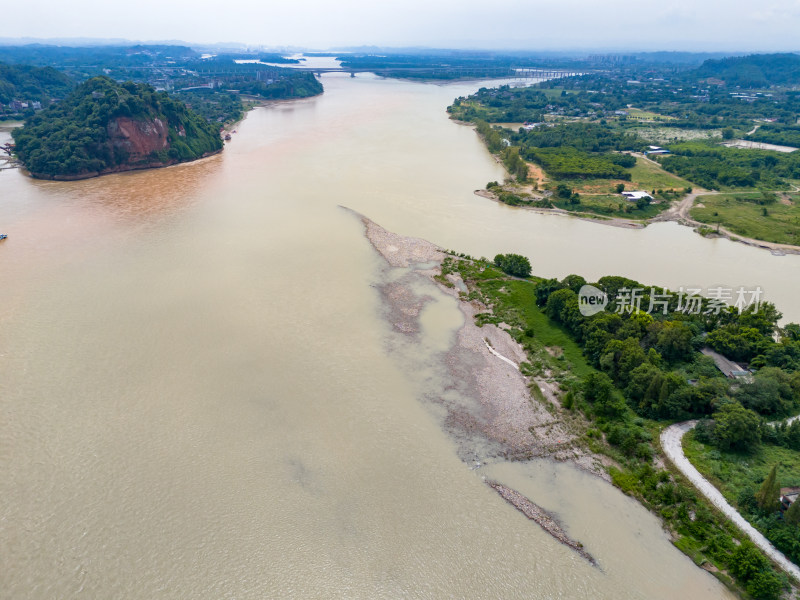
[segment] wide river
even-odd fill
[[[797,321],[800,259],[704,238],[670,223],[633,231],[503,207],[473,195],[473,190],[504,175],[470,128],[449,121],[444,109],[454,97],[476,90],[477,83],[438,85],[328,75],[323,96],[251,111],[222,154],[196,163],[76,182],[31,181],[18,170],[0,171],[0,231],[9,234],[0,251],[0,598],[347,598],[730,599],[725,588],[671,545],[656,518],[616,489],[570,466],[543,461],[471,468],[460,460],[437,411],[425,398],[444,391],[437,360],[461,322],[457,305],[431,287],[420,340],[402,337],[387,324],[376,285],[389,276],[348,206],[391,230],[479,256],[511,251],[527,254],[540,275],[584,274],[589,280],[611,272],[665,285],[759,285],[787,316]],[[593,567],[516,511],[481,481],[496,478],[558,514],[564,526],[600,563]]]

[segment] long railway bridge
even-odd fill
[[[376,67],[341,67],[316,68],[310,67],[291,67],[297,71],[313,72],[318,75],[326,73],[348,73],[353,77],[359,73],[374,73],[378,75],[400,75],[406,74],[413,77],[448,78],[504,78],[527,79],[548,79],[568,77],[583,74],[580,72],[568,70],[519,67]]]

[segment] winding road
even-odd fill
[[[692,484],[779,566],[789,575],[800,581],[800,568],[787,559],[785,555],[775,548],[766,538],[741,516],[739,512],[727,502],[721,492],[702,476],[699,472],[689,461],[684,454],[682,447],[682,438],[689,431],[695,427],[698,421],[689,421],[675,424],[663,430],[660,437],[662,447],[669,460],[690,480]]]

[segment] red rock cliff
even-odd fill
[[[168,125],[160,119],[136,120],[125,117],[119,117],[110,121],[107,127],[110,142],[116,151],[121,150],[128,155],[127,163],[133,164],[147,160],[152,153],[168,147]]]

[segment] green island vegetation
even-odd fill
[[[671,533],[675,545],[724,582],[755,599],[776,600],[789,586],[787,577],[774,569],[769,560],[674,469],[665,467],[658,439],[661,430],[676,420],[704,418],[702,429],[716,445],[708,454],[723,465],[728,452],[765,452],[763,460],[753,464],[754,475],[745,481],[753,495],[752,483],[762,480],[766,463],[792,464],[781,471],[781,481],[800,483],[800,469],[794,455],[780,454],[800,451],[800,424],[773,430],[765,421],[785,417],[800,410],[800,326],[777,327],[781,315],[768,302],[739,311],[695,295],[693,311],[679,310],[688,304],[687,297],[618,276],[603,277],[593,285],[608,294],[609,307],[594,316],[584,316],[579,309],[578,291],[587,281],[576,274],[560,280],[508,275],[509,255],[498,255],[493,262],[452,253],[443,261],[441,282],[450,273],[458,273],[468,286],[461,298],[480,301],[491,310],[475,316],[478,324],[507,322],[510,335],[523,346],[529,360],[519,366],[524,375],[549,379],[561,388],[559,416],[579,437],[579,444],[614,461],[608,470],[615,485],[661,517]],[[754,373],[741,379],[728,379],[700,349],[708,348],[748,366]],[[779,537],[794,540],[789,556],[797,562],[800,534],[797,524],[775,526],[780,517],[772,510],[762,531],[781,531],[770,538],[787,547]],[[640,290],[641,310],[634,307],[632,290]],[[649,311],[651,299],[656,310]]]
[[[202,81],[212,80],[216,86],[213,90],[235,90],[235,94],[244,94],[272,100],[309,97],[323,93],[323,86],[313,73],[257,63],[236,63],[234,58],[223,56],[201,61],[193,65],[196,69],[196,85],[202,85]]]
[[[791,53],[720,58],[711,56],[701,64],[648,58],[623,62],[601,70],[588,65],[583,75],[566,76],[525,87],[482,88],[472,96],[456,98],[448,110],[452,118],[473,123],[490,151],[501,159],[512,177],[488,189],[501,201],[509,204],[561,209],[601,217],[652,218],[696,187],[756,197],[781,196],[774,208],[737,205],[736,213],[730,200],[722,210],[714,200],[713,220],[705,209],[692,211],[702,223],[721,223],[733,232],[759,239],[796,244],[800,229],[793,210],[794,197],[783,192],[797,191],[800,178],[800,152],[779,152],[773,150],[724,146],[737,139],[800,148],[800,92],[795,90],[800,81],[800,57]],[[623,191],[644,191],[652,197],[652,202],[630,202],[619,194]]]
[[[690,214],[694,220],[713,226],[721,226],[734,233],[751,238],[772,242],[800,246],[800,195],[795,193],[755,192],[725,194],[700,196]]]
[[[119,84],[106,77],[95,77],[81,84],[62,101],[36,114],[12,132],[18,156],[32,174],[42,177],[78,177],[146,165],[167,164],[192,160],[221,149],[222,142],[217,129],[178,100],[145,84],[129,82]],[[113,134],[116,126],[121,118],[139,124],[144,146],[155,148],[146,155],[132,155],[129,145]],[[158,132],[158,121],[163,129]]]
[[[271,82],[252,81],[243,81],[237,86],[240,93],[251,95],[270,100],[311,97],[323,93],[323,87],[319,80],[311,72],[292,72]]]

